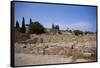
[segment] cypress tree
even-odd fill
[[[52,25],[52,29],[56,28],[55,27],[53,23]]]
[[[32,19],[30,17],[30,26],[32,23]]]
[[[22,25],[21,32],[24,33],[26,32],[25,21],[24,17],[23,16]]]
[[[19,29],[20,27],[19,28],[19,23],[20,22],[16,21],[16,28]]]

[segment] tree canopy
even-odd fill
[[[33,22],[31,22],[29,26],[29,33],[34,34],[32,33],[39,34],[45,33],[45,28],[42,26],[44,25],[42,25],[37,21]]]

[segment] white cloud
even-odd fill
[[[59,25],[61,30],[66,30],[68,28],[73,30],[77,30],[88,31],[92,31],[93,27],[93,25],[89,22],[78,22],[70,23],[66,23],[63,21],[57,21],[59,22],[49,23],[45,24],[44,26],[48,28],[51,28],[52,24]]]
[[[92,27],[92,26],[93,25],[88,22],[77,22],[75,23],[74,23],[67,25],[67,27],[74,30],[79,29],[77,30],[87,31],[91,31]]]

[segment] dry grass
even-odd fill
[[[96,61],[96,36],[95,34],[93,35],[75,36],[73,34],[69,34],[65,35],[67,34],[59,35],[60,34],[56,35],[52,35],[43,34],[39,35],[32,35],[29,37],[31,38],[25,41],[17,42],[15,44],[15,52],[18,53],[30,54],[39,55],[57,55],[61,56],[65,58],[71,57],[72,55],[72,62],[77,62],[77,59],[84,59],[92,61]]]

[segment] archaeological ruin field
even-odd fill
[[[68,32],[64,32],[61,34],[39,34],[41,35],[34,34],[30,34],[29,37],[31,38],[28,38],[24,40],[24,39],[21,41],[16,41],[15,44],[15,61],[16,59],[15,63],[17,66],[24,65],[34,65],[49,64],[66,63],[72,63],[81,62],[85,62],[96,61],[96,55],[97,57],[96,51],[97,47],[96,46],[96,33],[92,34],[91,34],[76,36],[72,33]],[[23,36],[24,38],[24,35]],[[26,38],[26,35],[25,36]]]

